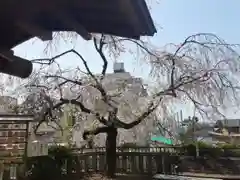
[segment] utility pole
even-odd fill
[[[195,115],[196,111],[196,107],[194,105],[194,112],[192,120],[193,118],[193,132],[195,144],[196,150],[196,157],[199,157],[199,148],[198,139],[196,137],[196,133],[195,135],[196,129],[196,124],[198,121],[198,119]]]
[[[198,120],[199,119],[195,116],[195,112],[193,117],[190,117],[189,115],[188,119],[185,119],[183,125],[189,125],[187,126],[191,125],[192,127],[191,126],[192,130],[192,140],[195,145],[196,149],[196,157],[199,157],[199,150],[198,141],[196,135],[196,127]]]
[[[196,157],[199,157],[199,149],[198,140],[195,133],[196,131],[197,118],[194,116],[192,118],[193,132],[193,141],[195,142],[196,152]]]

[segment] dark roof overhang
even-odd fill
[[[26,0],[22,1],[16,0],[2,0],[0,7],[0,21],[1,25],[0,32],[0,72],[24,78],[28,77],[31,73],[33,64],[13,55],[10,50],[16,46],[34,37],[38,37],[43,40],[52,40],[52,32],[61,31],[75,31],[86,40],[91,40],[91,33],[97,33],[106,34],[134,39],[138,39],[142,36],[152,36],[157,32],[146,4],[145,0]],[[13,68],[15,61],[19,64],[25,64],[21,68]]]
[[[0,19],[1,26],[0,31],[1,40],[0,43],[0,47],[6,49],[10,49],[19,44],[35,36],[42,38],[44,40],[48,40],[51,36],[52,32],[57,31],[75,31],[81,35],[85,39],[90,39],[90,33],[100,33],[137,39],[141,36],[153,36],[156,30],[146,4],[145,0],[67,0],[27,0],[23,1],[13,0],[5,0],[1,3],[0,10],[1,14]]]

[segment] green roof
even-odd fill
[[[157,141],[165,144],[172,145],[173,143],[171,139],[166,138],[162,136],[153,136],[155,137],[151,137],[152,142],[153,141]]]

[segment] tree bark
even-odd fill
[[[107,130],[106,147],[106,156],[107,172],[107,176],[111,178],[113,178],[115,177],[116,167],[116,143],[117,135],[118,133],[116,128],[114,127],[109,127],[108,132]]]
[[[116,167],[116,146],[117,142],[116,142],[118,131],[117,133],[117,128],[116,128],[113,126],[106,127],[105,125],[105,127],[101,127],[94,129],[96,130],[90,131],[84,131],[83,135],[83,139],[85,139],[86,140],[88,135],[96,135],[100,133],[105,133],[107,134],[106,143],[106,156],[107,172],[107,176],[111,178],[113,178],[115,177]]]

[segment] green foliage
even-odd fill
[[[237,145],[227,144],[215,146],[210,145],[203,142],[198,142],[199,156],[209,156],[214,158],[223,157],[240,157],[240,147]],[[196,144],[188,144],[190,145],[183,146],[184,154],[188,156],[196,156]]]
[[[63,146],[53,146],[49,148],[48,155],[55,159],[65,159],[71,157],[71,149],[68,148]]]
[[[219,144],[218,147],[220,148],[229,149],[233,149],[240,148],[240,146],[235,144],[230,144],[224,143],[226,144]]]
[[[34,180],[38,180],[49,179],[53,180],[62,179],[64,176],[65,171],[66,173],[66,162],[72,158],[71,154],[70,149],[60,146],[54,146],[56,147],[51,147],[49,150],[49,154],[48,156],[34,157],[27,160],[27,165],[29,173],[29,179]]]
[[[224,145],[220,145],[218,146],[224,150],[224,156],[240,157],[240,147],[239,145],[231,144],[222,144]]]

